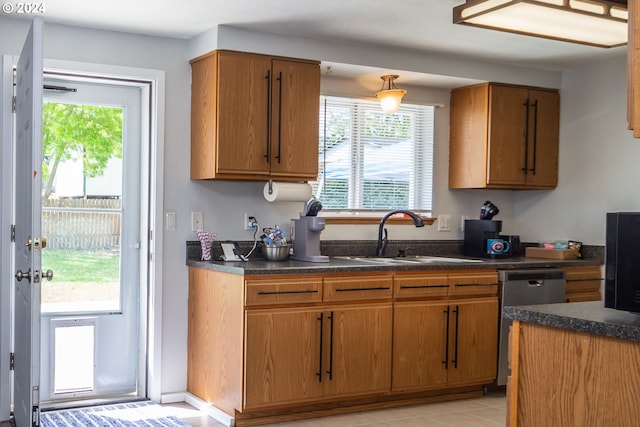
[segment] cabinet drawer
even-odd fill
[[[436,297],[447,297],[449,288],[447,273],[446,273],[411,275],[397,275],[394,280],[394,294],[396,298]]]
[[[601,301],[601,296],[600,291],[603,279],[600,266],[583,266],[581,267],[570,267],[564,268],[566,275],[566,302]]]
[[[456,272],[449,274],[449,296],[498,296],[499,286],[497,271],[492,270],[490,271]]]
[[[380,275],[382,276],[329,277],[324,279],[324,301],[342,301],[365,300],[370,300],[391,299],[393,290],[393,280],[391,275]]]
[[[246,290],[245,295],[245,306],[271,305],[305,303],[317,303],[322,301],[322,277],[310,277],[308,278],[288,278],[263,280],[246,280],[245,283]]]
[[[564,268],[566,274],[566,278],[567,282],[576,281],[581,281],[590,279],[593,280],[601,280],[602,276],[601,267],[599,266],[587,266],[583,267],[570,267]]]

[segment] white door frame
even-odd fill
[[[148,130],[150,143],[149,152],[142,154],[148,156],[150,171],[140,171],[150,181],[142,183],[149,189],[149,200],[145,201],[149,207],[149,222],[147,226],[150,237],[149,247],[141,247],[141,253],[149,258],[148,269],[149,288],[147,295],[142,295],[141,302],[148,305],[147,319],[141,319],[147,327],[146,345],[148,350],[146,372],[147,396],[154,401],[160,402],[162,390],[161,382],[162,296],[163,194],[164,175],[165,71],[110,65],[95,64],[45,59],[44,68],[49,71],[72,74],[107,76],[114,79],[136,80],[150,83],[150,105],[143,107],[143,114],[148,114],[152,125]],[[0,420],[9,419],[11,400],[11,373],[9,369],[9,350],[11,346],[10,336],[12,327],[9,307],[10,297],[4,294],[13,282],[13,274],[10,266],[4,266],[8,258],[5,254],[10,252],[10,244],[11,206],[11,195],[0,189],[0,240],[0,285],[0,361]],[[12,121],[11,100],[13,77],[13,66],[17,61],[17,57],[3,55],[1,59],[0,94],[0,137],[2,141],[2,162],[1,179],[13,176],[12,168],[5,168],[5,162],[13,157],[5,155],[6,145],[11,150]]]
[[[0,188],[0,318],[0,378],[0,420],[8,420],[10,415],[10,406],[12,398],[12,386],[9,365],[10,361],[9,357],[12,346],[11,339],[11,332],[13,327],[12,318],[9,314],[13,312],[12,306],[13,268],[13,258],[10,227],[12,223],[13,215],[12,189],[13,185],[13,151],[12,136],[13,130],[12,109],[13,87],[13,72],[14,58],[4,54],[0,59],[0,142],[0,150],[2,154],[0,168],[0,179],[3,184]]]
[[[141,115],[142,105],[149,106],[148,82],[115,80],[108,78],[82,77],[54,74],[49,70],[44,71],[44,85],[73,87],[76,91],[44,91],[43,98],[45,103],[49,102],[62,104],[112,107],[122,109],[122,152],[120,178],[121,208],[114,213],[120,218],[121,243],[119,248],[120,274],[118,285],[121,291],[119,301],[108,309],[92,307],[87,305],[69,310],[51,305],[42,304],[40,401],[42,409],[47,409],[72,402],[76,406],[81,400],[110,399],[122,399],[122,395],[146,396],[146,348],[148,268],[147,232],[141,232],[148,229],[148,178],[149,166],[148,114]],[[55,359],[51,350],[54,342],[52,325],[62,318],[84,318],[88,316],[99,318],[100,327],[95,329],[95,343],[100,352],[94,372],[95,380],[92,390],[54,392],[53,366]],[[117,342],[127,346],[130,354],[119,352]],[[62,162],[58,168],[58,176],[66,169]],[[63,185],[64,180],[56,182],[56,186]],[[46,264],[45,252],[42,259]]]

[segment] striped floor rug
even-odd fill
[[[128,403],[59,411],[45,412],[41,413],[41,427],[62,427],[66,426],[79,427],[140,427],[144,426],[165,427],[188,427],[190,426],[171,413],[170,408],[164,408],[152,402],[134,402]]]

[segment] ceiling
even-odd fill
[[[47,0],[44,17],[46,22],[158,36],[188,39],[217,25],[224,25],[291,36],[396,47],[435,54],[454,56],[539,69],[560,71],[623,56],[627,46],[605,49],[452,24],[452,8],[465,0],[325,0],[321,1],[301,0],[159,0],[113,0],[105,1],[69,0]],[[335,72],[348,74],[358,72],[357,68],[339,68]]]

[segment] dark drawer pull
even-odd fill
[[[567,279],[566,282],[568,283],[583,282],[598,281],[602,281],[605,279],[603,278],[587,278],[585,279]]]
[[[291,291],[260,291],[259,290],[258,295],[272,295],[291,294],[303,294],[318,293],[318,290],[293,290]]]
[[[488,283],[470,284],[459,284],[457,283],[453,286],[460,287],[481,286],[497,286],[500,284],[498,283]]]
[[[370,287],[368,288],[338,288],[337,287],[336,292],[344,292],[359,291],[378,290],[390,290],[390,288],[388,287]]]
[[[448,285],[417,285],[413,286],[400,286],[400,289],[419,289],[438,288],[447,288],[450,286]]]

